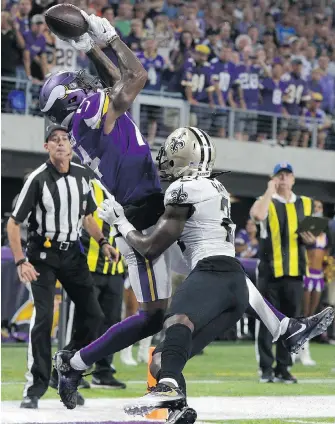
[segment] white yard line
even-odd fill
[[[226,420],[280,418],[285,419],[299,419],[326,417],[335,417],[335,396],[284,396],[258,397],[192,397],[188,399],[189,405],[197,410],[199,420]],[[5,401],[1,403],[1,423],[6,424],[41,423],[97,423],[105,421],[119,423],[136,420],[132,417],[127,416],[123,411],[123,405],[132,401],[134,399],[119,399],[107,398],[105,399],[87,399],[84,407],[79,407],[74,410],[66,410],[59,400],[40,400],[39,410],[24,410],[19,408],[20,401]]]

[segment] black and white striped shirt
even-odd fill
[[[28,232],[60,242],[65,241],[76,241],[81,230],[83,217],[94,212],[96,206],[92,198],[90,190],[90,173],[86,168],[73,162],[70,163],[70,168],[68,173],[64,174],[59,173],[52,163],[49,160],[31,173],[23,187],[18,198],[12,217],[15,221],[21,223],[28,217]]]

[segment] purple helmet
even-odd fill
[[[50,76],[44,84],[40,92],[39,105],[40,103],[40,109],[52,122],[63,125],[68,125],[69,121],[73,114],[85,98],[89,95],[98,90],[101,86],[98,79],[85,74],[85,71],[72,72],[60,71]]]

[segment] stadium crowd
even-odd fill
[[[335,23],[334,3],[330,0],[277,1],[265,0],[213,1],[150,0],[144,1],[73,0],[72,3],[87,11],[107,18],[117,29],[122,38],[132,50],[136,51],[148,74],[147,90],[181,93],[197,117],[197,125],[214,135],[225,136],[228,123],[227,107],[236,110],[234,133],[236,139],[262,141],[273,137],[272,117],[261,113],[270,112],[284,116],[278,122],[278,141],[304,147],[311,146],[312,133],[316,131],[318,148],[334,148],[335,86]],[[2,59],[1,76],[29,80],[33,83],[31,113],[38,114],[37,100],[40,85],[47,74],[64,68],[70,70],[82,68],[94,73],[85,54],[76,52],[70,45],[56,38],[46,26],[43,13],[58,2],[48,0],[4,0],[2,4]],[[2,110],[10,113],[20,108],[17,92],[23,85],[5,79],[2,83]],[[151,144],[156,135],[159,122],[157,107],[148,107],[148,139]],[[112,50],[105,47],[105,53],[110,56]],[[316,130],[311,122],[316,119]]]

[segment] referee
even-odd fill
[[[110,327],[121,321],[121,315],[123,295],[124,279],[124,263],[120,255],[118,262],[111,262],[106,259],[97,242],[84,228],[83,230],[81,240],[87,259],[88,264],[94,283],[97,298],[104,314],[105,318],[101,333],[102,334]],[[118,389],[125,389],[127,385],[113,377],[116,371],[112,364],[113,360],[113,354],[98,361],[95,365],[92,378],[92,387]],[[95,221],[101,230],[106,240],[117,250],[115,240],[113,236],[113,228],[108,224],[99,218],[96,210],[93,215]],[[107,197],[106,193],[97,183],[92,182],[92,194],[94,197],[96,205],[99,206]]]
[[[267,190],[261,198],[254,203],[250,212],[252,219],[260,224],[260,258],[258,282],[259,289],[262,293],[272,304],[286,315],[292,317],[297,317],[301,312],[303,293],[303,278],[306,268],[306,253],[305,244],[311,244],[315,243],[315,237],[310,233],[302,233],[298,235],[296,231],[299,223],[307,216],[312,215],[312,199],[304,196],[298,196],[291,191],[295,181],[292,165],[285,163],[280,163],[275,166],[273,173],[273,178],[269,181]],[[264,325],[260,323],[258,338],[256,330],[256,349],[258,346],[259,360],[259,365],[262,373],[260,382],[274,382],[297,383],[296,378],[288,371],[288,367],[292,366],[292,359],[290,354],[285,348],[282,343],[278,343],[276,349],[276,368],[272,369],[274,359],[272,351],[272,339],[271,335]]]
[[[82,224],[101,247],[105,256],[115,258],[119,255],[104,237],[102,232],[94,220],[92,214],[96,207],[90,193],[90,179],[88,171],[82,166],[71,162],[72,151],[66,128],[54,124],[48,130],[44,146],[49,154],[49,160],[30,174],[24,185],[7,226],[9,242],[14,256],[20,280],[24,283],[29,283],[34,303],[34,310],[30,325],[30,333],[28,349],[28,363],[27,382],[24,389],[24,398],[21,404],[22,408],[38,408],[38,398],[43,396],[48,387],[51,371],[51,340],[50,335],[52,325],[55,284],[58,278],[76,307],[77,315],[73,336],[66,350],[79,349],[95,339],[103,321],[104,317],[94,291],[93,281],[88,268],[86,258],[80,249],[79,234]],[[24,255],[20,238],[20,226],[28,216],[28,237],[27,256]]]

